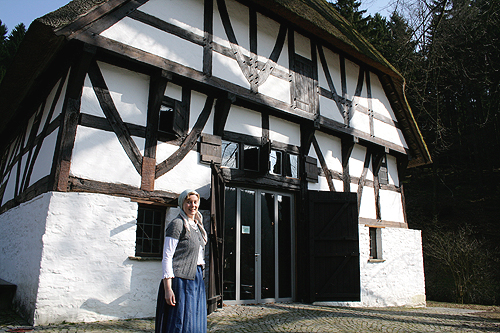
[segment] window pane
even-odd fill
[[[286,154],[287,160],[286,167],[285,176],[294,178],[298,178],[298,155],[290,154]]]
[[[238,155],[239,157],[239,144],[237,143],[226,141],[222,141],[222,161],[221,165],[224,166],[231,168],[235,168],[235,169],[239,167],[238,160],[239,160]]]
[[[274,150],[271,150],[270,157],[270,170],[269,170],[271,174],[280,175],[282,175],[282,152]]]
[[[278,274],[279,278],[279,298],[287,298],[292,297],[292,250],[291,209],[291,197],[278,195],[277,199],[278,203],[278,250],[279,270]]]
[[[274,195],[269,193],[261,193],[261,281],[262,287],[261,291],[263,299],[270,298],[275,298],[275,220],[275,216]]]
[[[240,282],[241,280],[240,291],[240,300],[251,300],[255,299],[255,228],[255,192],[248,190],[241,190],[241,230],[239,231],[241,235],[241,245],[240,249],[241,253]]]
[[[162,246],[163,248],[163,235],[165,212],[164,208],[153,208],[151,207],[139,206],[137,218],[136,245],[136,255],[141,256],[153,256],[157,257],[161,256]]]
[[[227,187],[225,191],[225,209],[224,248],[224,253],[223,294],[224,300],[236,300],[236,215],[237,211],[236,200],[236,189]]]
[[[255,171],[259,171],[259,151],[260,151],[259,147],[258,147],[246,145],[244,147],[244,151],[243,155],[244,161],[243,165],[245,170]]]
[[[370,227],[369,229],[370,243],[370,259],[378,259],[377,252],[377,228]]]

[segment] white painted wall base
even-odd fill
[[[421,231],[398,228],[385,228],[381,229],[382,262],[369,262],[369,228],[361,225],[359,227],[360,251],[361,295],[361,302],[315,302],[319,305],[361,307],[387,307],[391,306],[424,307],[426,303],[424,270],[422,252]]]

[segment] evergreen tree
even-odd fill
[[[6,36],[8,31],[6,26],[0,21],[0,81],[1,82],[8,68],[13,60],[22,41],[26,32],[25,25],[22,23],[18,24],[10,33],[6,38]]]
[[[354,0],[338,0],[334,3],[331,3],[334,8],[361,34],[364,36],[368,36],[368,23],[370,19],[369,17],[363,17],[367,10],[361,10],[359,9],[361,2]]]

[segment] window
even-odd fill
[[[243,158],[243,167],[245,170],[252,171],[259,171],[259,162],[260,148],[255,146],[248,145],[244,145]]]
[[[270,143],[262,146],[254,145],[222,140],[221,145],[221,166],[234,169],[238,169],[265,173],[269,172],[269,174],[298,179],[299,157],[295,154],[275,149],[271,149]]]
[[[374,262],[378,262],[383,261],[381,247],[381,228],[373,227],[369,227],[370,252],[369,261]]]
[[[382,159],[380,168],[378,173],[379,183],[385,185],[389,183],[388,179],[388,175],[387,160],[386,156],[384,155]]]
[[[236,169],[242,169],[250,171],[259,171],[260,151],[260,147],[256,146],[243,144],[222,140],[222,160],[221,165],[225,167]]]
[[[271,150],[270,157],[270,165],[269,172],[272,174],[278,175],[295,178],[298,178],[298,155],[296,155],[280,151],[275,150]]]
[[[158,126],[158,131],[161,133],[172,135],[179,137],[186,135],[188,128],[188,113],[184,106],[182,102],[173,99],[165,96],[163,100],[160,108]]]
[[[162,257],[164,227],[165,219],[165,208],[151,206],[149,205],[139,205],[137,219],[136,242],[136,256],[141,257]]]

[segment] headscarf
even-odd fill
[[[178,198],[178,205],[180,208],[180,215],[183,220],[185,228],[190,233],[189,219],[183,209],[183,204],[187,197],[191,195],[196,195],[200,200],[200,196],[195,190],[187,189],[180,194]],[[207,242],[207,234],[203,226],[203,217],[198,210],[194,218],[194,221],[200,231],[203,238],[205,245]]]

